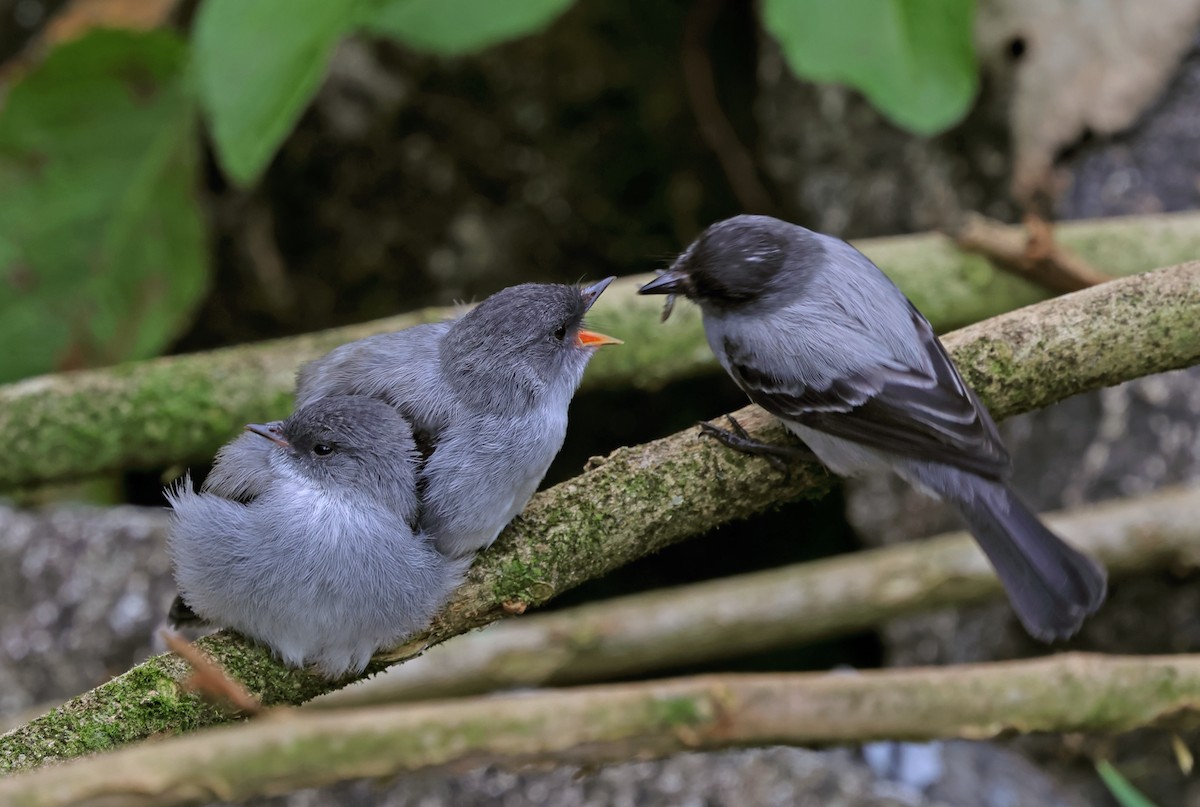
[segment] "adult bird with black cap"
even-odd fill
[[[753,402],[775,415],[835,473],[846,475],[887,467],[925,493],[944,499],[959,511],[992,564],[1022,625],[1036,639],[1050,641],[1071,637],[1104,600],[1107,580],[1102,567],[1048,530],[1010,487],[1011,463],[990,414],[964,381],[926,319],[880,269],[847,242],[769,217],[742,215],[709,226],[662,275],[639,289],[641,294],[684,295],[701,307],[707,341],[722,366]],[[708,429],[735,447],[747,445],[744,436]]]

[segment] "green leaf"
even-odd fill
[[[799,76],[819,82],[846,83],[860,90],[876,108],[897,124],[918,134],[931,135],[950,127],[966,114],[977,91],[978,77],[972,38],[974,0],[763,0],[764,27],[779,41],[789,67]]]
[[[207,116],[221,166],[231,179],[244,187],[256,182],[317,91],[325,75],[334,48],[353,23],[359,0],[204,0],[193,26],[193,56],[203,108]]]
[[[12,89],[0,116],[0,346],[0,382],[45,372],[157,355],[177,335],[204,294],[207,280],[207,242],[195,190],[197,158],[194,97],[186,83],[187,45],[171,32],[96,31],[54,50],[41,66]]]
[[[1151,801],[1131,785],[1125,777],[1107,761],[1103,760],[1095,764],[1097,771],[1107,787],[1121,807],[1156,807]]]
[[[360,22],[370,32],[394,38],[412,47],[445,55],[456,55],[478,50],[543,29],[568,8],[575,0],[374,0],[364,7]]]

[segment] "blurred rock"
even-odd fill
[[[1018,753],[986,743],[953,741],[929,743],[872,743],[864,747],[863,754],[876,776],[883,780],[896,782],[941,803],[966,807],[1017,807],[1024,805],[1043,807],[1085,807],[1091,802],[1055,780]]]
[[[1110,139],[1092,139],[1082,144],[1066,163],[1063,180],[1066,188],[1059,201],[1058,214],[1065,218],[1081,218],[1187,210],[1200,206],[1200,148],[1195,144],[1200,130],[1200,37],[1198,33],[1188,57],[1175,73],[1165,93],[1130,131]]]
[[[942,228],[954,222],[960,211],[971,210],[1009,221],[1018,213],[1007,192],[1013,162],[1008,147],[1005,99],[987,86],[965,121],[950,131],[934,138],[921,138],[895,127],[853,90],[843,86],[814,84],[796,79],[789,70],[778,46],[767,37],[760,44],[758,112],[761,161],[781,203],[783,217],[816,230],[848,238],[917,232]]]
[[[1200,3],[1195,0],[1157,0],[1152,14],[1145,13],[1145,6],[1135,2],[1100,3],[1081,15],[1075,0],[981,0],[975,24],[977,57],[990,77],[998,76],[1011,90],[1008,116],[1014,157],[1012,187],[1017,201],[1029,200],[1047,189],[1057,153],[1089,134],[1108,135],[1124,130],[1140,117],[1159,96],[1190,45],[1200,18]]]
[[[953,807],[952,803],[929,799],[913,789],[891,782],[876,780],[854,753],[843,750],[820,753],[787,747],[704,754],[683,754],[660,761],[620,764],[585,773],[573,768],[560,768],[541,773],[487,769],[452,778],[432,774],[404,777],[379,790],[367,781],[255,802],[263,807],[313,807],[333,803],[349,807],[526,807],[537,804],[558,807],[845,807]],[[1042,802],[1043,807],[1060,807],[1055,802]],[[991,803],[974,803],[980,807],[992,807]]]
[[[160,508],[120,507],[114,508],[68,507],[29,511],[0,506],[0,714],[10,714],[47,701],[63,700],[100,684],[148,656],[154,647],[154,634],[175,591],[165,547],[166,511]]]

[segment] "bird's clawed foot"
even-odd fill
[[[754,439],[748,433],[732,415],[726,415],[732,429],[725,429],[708,422],[700,421],[701,434],[714,438],[726,446],[742,453],[763,457],[778,471],[787,471],[787,460],[816,460],[815,455],[805,447],[780,446],[764,443]]]

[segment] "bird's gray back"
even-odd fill
[[[396,407],[411,424],[418,435],[439,431],[452,416],[456,401],[451,389],[442,379],[439,356],[440,342],[453,323],[442,322],[419,325],[398,332],[368,337],[339,347],[323,357],[303,365],[298,374],[296,393],[297,407],[331,395],[360,394],[384,400]]]
[[[929,363],[914,332],[908,300],[865,256],[841,240],[811,232],[809,246],[803,253],[804,266],[793,267],[792,278],[781,277],[780,284],[794,283],[794,289],[783,288],[776,306],[722,314],[705,313],[705,330],[711,349],[728,371],[727,339],[749,357],[762,359],[762,365],[785,367],[794,377],[780,380],[796,381],[807,387],[827,388],[846,372],[894,365],[927,371]]]

